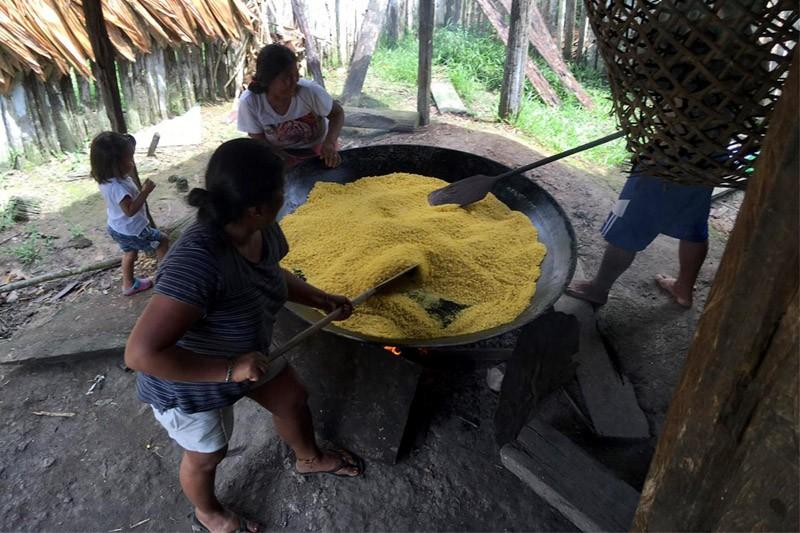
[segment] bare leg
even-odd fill
[[[168,250],[169,246],[169,239],[164,235],[161,240],[159,245],[155,251],[156,256],[158,263],[161,263]]]
[[[122,263],[123,290],[127,290],[133,285],[134,279],[134,265],[138,257],[138,252],[134,251],[130,252],[123,252]]]
[[[692,303],[694,286],[708,251],[708,241],[696,242],[681,240],[679,244],[679,273],[677,279],[663,274],[656,275],[656,281],[661,288],[670,294],[677,303],[684,307],[691,307]]]
[[[307,392],[291,368],[287,368],[275,378],[258,388],[249,392],[248,396],[271,412],[277,432],[295,454],[297,460],[296,469],[302,473],[329,470],[341,464],[341,457],[336,454],[320,451],[315,439],[311,415],[307,402]],[[354,476],[361,474],[359,469],[353,466],[344,466],[336,472],[340,474]]]
[[[206,453],[184,451],[180,467],[180,482],[184,493],[194,506],[197,519],[212,532],[227,532],[236,530],[239,526],[239,520],[237,516],[224,508],[215,495],[214,487],[216,468],[225,456],[227,447],[216,452]],[[259,531],[256,523],[247,523],[248,531]]]
[[[593,279],[586,281],[575,281],[568,286],[566,293],[571,296],[599,305],[605,305],[610,289],[616,281],[631,265],[636,256],[636,252],[630,251],[608,244],[597,273]]]

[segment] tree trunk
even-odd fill
[[[121,133],[127,132],[127,127],[125,123],[115,68],[115,56],[114,49],[109,39],[104,21],[101,2],[97,1],[84,1],[82,4],[88,36],[91,43],[97,66],[95,73],[103,102],[113,131]]]
[[[137,97],[134,79],[134,65],[126,60],[123,59],[118,62],[118,67],[123,96],[126,103],[125,110],[125,116],[126,122],[132,131],[138,131],[143,125],[139,111],[139,100]]]
[[[308,23],[306,16],[306,12],[303,0],[291,0],[291,4],[294,18],[305,39],[305,54],[307,67],[313,78],[316,83],[323,87],[325,86],[316,44]]]
[[[50,155],[54,155],[58,153],[60,149],[54,127],[50,119],[48,99],[40,81],[32,73],[28,73],[25,77],[26,100],[34,130],[40,147],[43,153]]]
[[[798,59],[796,55],[772,118],[740,211],[725,250],[695,334],[655,452],[632,528],[638,531],[798,531],[798,450],[798,340],[800,319],[798,241],[800,234],[798,227],[798,145],[800,141],[798,118]]]
[[[562,84],[568,89],[573,92],[581,104],[588,109],[592,108],[594,104],[589,96],[571,72],[561,56],[555,42],[550,35],[540,12],[534,4],[531,9],[531,23],[528,35],[530,43],[545,60],[559,78]],[[511,0],[499,0],[507,12],[511,10]]]
[[[588,25],[588,20],[585,5],[578,3],[579,10],[578,21],[578,39],[575,54],[575,62],[579,64],[583,63]]]
[[[181,85],[181,73],[180,68],[176,54],[176,49],[169,48],[164,51],[164,60],[167,84],[167,90],[168,110],[172,116],[183,114],[188,108],[185,105],[185,100]]]
[[[208,42],[204,44],[205,56],[205,74],[207,77],[207,83],[209,100],[215,102],[217,101],[218,92],[217,81],[214,69],[217,57],[216,50],[214,43]]]
[[[401,19],[400,6],[400,0],[389,0],[388,9],[386,20],[386,37],[388,46],[392,48],[397,46],[400,36],[400,23]]]
[[[43,84],[45,88],[48,100],[50,104],[50,110],[49,114],[53,122],[57,139],[60,146],[60,150],[66,152],[74,152],[80,148],[80,143],[74,131],[70,113],[61,90],[60,79],[51,79]]]
[[[180,76],[181,91],[184,102],[184,106],[187,110],[194,106],[197,100],[195,92],[195,87],[193,81],[191,61],[192,57],[188,46],[184,45],[178,49],[179,76]]]
[[[367,11],[362,23],[352,61],[350,65],[341,98],[342,103],[348,103],[360,97],[373,52],[374,52],[386,10],[388,0],[370,0]]]
[[[571,61],[573,54],[573,44],[575,21],[576,0],[565,0],[564,32],[563,47],[562,46],[564,60]]]
[[[504,69],[503,83],[501,88],[500,101],[498,112],[501,119],[507,119],[518,114],[523,93],[523,89],[525,65],[528,60],[528,31],[530,23],[530,11],[532,0],[513,0],[510,15],[510,24]]]
[[[529,81],[545,103],[551,106],[559,106],[560,100],[555,92],[532,61],[526,56],[524,59],[525,72]],[[501,15],[493,5],[490,0],[476,0],[482,10],[486,15],[493,26],[504,43],[508,44],[508,29],[502,19]],[[526,0],[527,6],[530,0]],[[530,20],[529,14],[527,19]]]

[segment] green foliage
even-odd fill
[[[0,209],[0,231],[4,231],[14,225],[12,210],[10,204],[7,204]]]
[[[19,261],[26,265],[31,265],[41,258],[41,245],[42,238],[36,230],[32,230],[21,244],[17,246],[12,251]]]
[[[85,235],[83,230],[80,226],[76,225],[70,225],[68,229],[71,236],[71,237],[75,238],[82,237]]]
[[[555,109],[544,104],[526,79],[525,86],[525,97],[518,116],[510,120],[511,124],[554,153],[568,149],[612,133],[617,129],[613,116],[609,88],[605,78],[592,69],[576,65],[569,65],[572,71],[595,103],[593,110],[586,110],[570,92],[562,86],[557,76],[540,58],[534,61],[562,100],[562,105]],[[496,97],[486,99],[487,93],[499,93],[502,83],[505,58],[505,47],[494,34],[468,31],[461,28],[446,27],[437,29],[434,36],[433,57],[434,65],[448,75],[456,90],[469,107],[492,103],[491,117],[496,118]],[[416,84],[418,44],[415,36],[407,36],[391,49],[382,42],[373,58],[373,74],[386,81],[412,86]],[[624,140],[618,140],[582,153],[583,159],[606,165],[620,165],[628,158]]]

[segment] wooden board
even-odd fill
[[[396,132],[412,132],[419,126],[419,114],[411,111],[403,111],[383,109],[377,110],[346,106],[344,107],[345,117],[344,125],[348,127],[379,129]]]
[[[602,339],[597,330],[594,312],[589,303],[564,295],[554,304],[556,310],[576,317],[580,325],[580,348],[574,359],[578,364],[576,373],[588,414],[596,433],[601,437],[636,439],[644,439],[650,436],[649,424],[638,402],[632,384],[616,371],[609,357]],[[576,270],[576,278],[585,279],[580,264]]]
[[[500,453],[503,464],[528,485],[542,498],[582,531],[628,531],[640,496],[633,488],[617,478],[602,465],[594,460],[562,434],[543,422],[534,419],[523,428],[515,442],[503,446]]]
[[[469,113],[452,84],[449,80],[438,80],[431,82],[431,92],[436,106],[440,113],[465,114]]]

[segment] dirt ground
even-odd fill
[[[272,530],[308,531],[325,530],[469,531],[572,530],[572,526],[501,465],[493,437],[492,417],[498,400],[485,384],[485,368],[468,367],[427,372],[422,385],[430,417],[426,432],[418,434],[397,465],[369,464],[364,479],[302,478],[292,472],[288,449],[278,440],[269,416],[247,399],[236,406],[236,429],[229,457],[222,464],[217,484],[221,499],[235,509],[264,522]],[[178,450],[135,396],[133,374],[125,371],[120,359],[107,357],[47,366],[0,367],[0,409],[4,413],[0,463],[0,531],[188,531],[189,506],[177,483]],[[679,376],[683,360],[741,198],[737,192],[716,208],[709,257],[701,273],[695,309],[683,312],[660,293],[652,281],[656,272],[676,270],[677,246],[672,239],[659,238],[623,277],[597,317],[621,371],[631,380],[652,428],[651,450]],[[26,226],[14,226],[0,233],[2,272],[7,281],[108,257],[117,252],[104,230],[104,211],[93,181],[64,181],[61,177],[85,172],[85,162],[70,161],[4,176],[0,194],[39,194],[46,208],[41,216]],[[571,161],[578,166],[555,164],[538,170],[534,177],[563,205],[575,228],[581,260],[588,273],[595,270],[604,245],[597,232],[625,178],[617,172],[602,173],[585,163]],[[154,161],[138,157],[141,178],[151,177],[158,185],[150,205],[155,219],[163,225],[189,212],[168,178],[173,174],[187,177],[191,186],[199,183],[209,153],[220,141],[235,136],[233,125],[225,123],[228,106],[204,109],[204,145],[165,148]],[[442,120],[426,129],[410,135],[348,136],[344,147],[371,142],[428,144],[472,151],[510,165],[525,164],[542,154],[514,140],[511,130],[457,119]],[[62,281],[18,292],[13,300],[0,302],[0,335],[0,351],[12,341],[16,329],[89,291],[106,291],[110,299],[118,297],[119,272],[115,270],[84,277],[74,291],[56,302],[50,300],[66,283]],[[14,252],[34,225],[40,234],[51,236],[33,267],[21,264]],[[77,228],[93,245],[77,250],[67,245]],[[87,395],[93,378],[105,375],[102,388]],[[41,412],[75,413],[69,417],[37,416]],[[102,312],[90,319],[102,329]],[[61,189],[73,191],[67,199]]]

